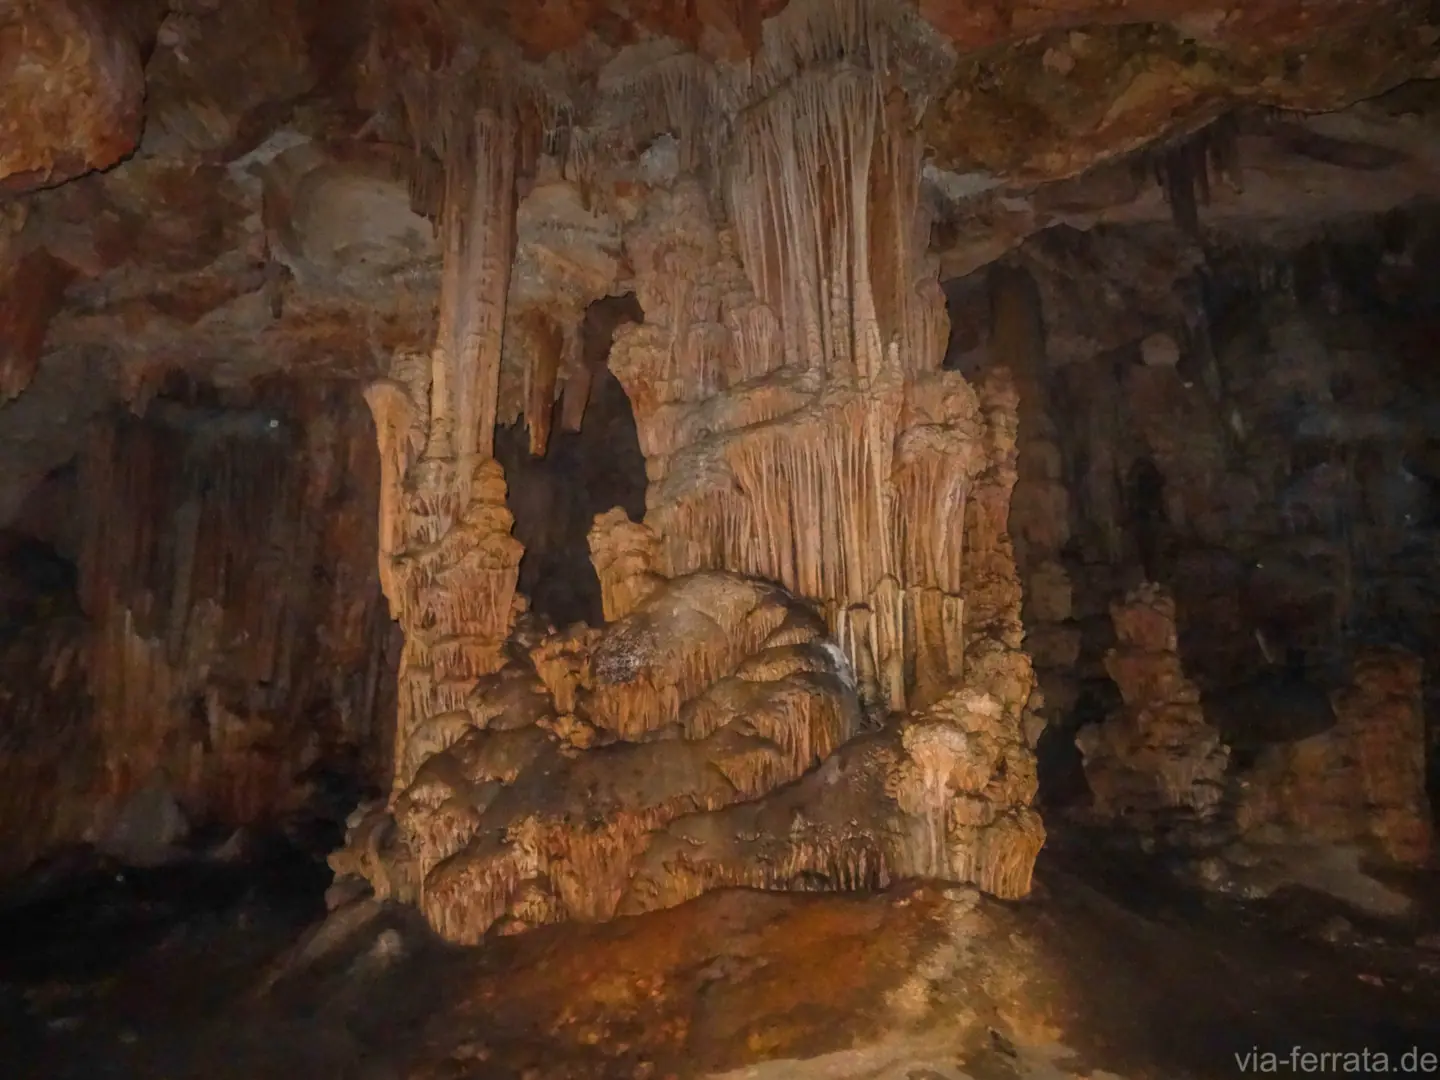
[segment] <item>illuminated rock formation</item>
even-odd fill
[[[605,622],[613,622],[626,616],[664,581],[655,571],[659,541],[651,529],[630,521],[622,509],[617,508],[597,517],[589,535],[592,560],[601,584]]]
[[[419,136],[431,139],[445,155],[444,203],[440,229],[444,255],[437,340],[428,360],[397,356],[390,377],[367,390],[382,457],[381,576],[393,613],[405,632],[396,736],[396,761],[403,761],[408,741],[421,725],[462,709],[476,679],[502,666],[501,650],[517,610],[515,587],[522,547],[512,536],[503,471],[491,455],[497,407],[502,339],[514,241],[519,131],[514,102],[505,97],[496,109],[482,109],[470,120],[421,114]]]
[[[909,99],[882,77],[884,44],[910,32],[903,20],[869,4],[842,6],[849,19],[818,4],[796,4],[771,21],[770,46],[749,84],[735,89],[742,104],[722,149],[724,214],[717,213],[699,182],[682,178],[654,187],[625,231],[625,245],[646,323],[620,333],[609,364],[631,397],[652,483],[646,522],[660,539],[660,571],[667,576],[718,567],[767,578],[819,603],[876,709],[902,711],[916,690],[931,701],[958,672],[963,639],[967,512],[987,461],[983,420],[973,389],[960,376],[940,371],[946,323],[943,298],[924,254],[929,225],[918,198],[920,150]],[[841,54],[865,58],[875,66],[829,67]]]
[[[1094,796],[1093,812],[1101,818],[1152,821],[1179,813],[1203,820],[1214,816],[1220,806],[1229,754],[1218,733],[1206,722],[1197,687],[1185,677],[1178,654],[1174,601],[1158,586],[1146,583],[1112,606],[1111,611],[1119,643],[1105,658],[1106,669],[1118,687],[1125,705],[1120,713],[1102,723],[1083,728],[1075,739],[1084,757],[1085,774]]]
[[[621,910],[631,913],[678,904],[716,887],[733,886],[808,890],[875,888],[902,877],[920,876],[967,882],[1000,897],[1020,897],[1029,891],[1034,860],[1045,839],[1039,816],[1028,807],[1037,787],[1033,756],[1019,735],[1020,707],[1032,678],[1024,655],[998,648],[972,658],[966,685],[888,731],[855,739],[819,769],[769,797],[715,813],[692,814],[676,820],[654,841],[628,888]]]
[[[1424,766],[1425,721],[1422,694],[1423,665],[1419,659],[1399,649],[1377,649],[1362,653],[1355,662],[1352,685],[1333,695],[1337,722],[1328,731],[1267,749],[1241,780],[1236,820],[1243,834],[1279,833],[1291,839],[1325,843],[1359,843],[1396,864],[1424,865],[1433,853],[1433,837]]]
[[[363,874],[383,894],[418,900],[437,930],[454,939],[475,940],[499,920],[518,927],[569,918],[596,920],[613,916],[651,833],[683,814],[713,810],[758,797],[812,769],[852,735],[859,722],[859,706],[843,657],[821,637],[823,627],[810,611],[774,586],[729,574],[699,573],[666,583],[602,634],[552,635],[479,684],[467,710],[430,717],[410,736],[401,771],[402,790],[388,814],[382,807],[354,822],[348,851],[331,860],[337,871]]]
[[[337,874],[366,877],[379,895],[417,901],[440,934],[472,942],[496,925],[514,930],[563,919],[596,920],[680,903],[709,888],[741,884],[769,888],[869,888],[903,877],[928,876],[971,882],[999,896],[1024,896],[1044,833],[1030,805],[1036,786],[1033,758],[1019,735],[1020,710],[1032,680],[1021,653],[990,646],[972,657],[967,684],[894,728],[852,739],[862,717],[850,666],[813,611],[774,586],[728,573],[700,572],[666,582],[603,633],[553,635],[480,684],[467,710],[430,718],[411,735],[402,767],[404,791],[391,803],[355,817],[346,850],[331,858]]]
[[[948,325],[920,193],[919,102],[937,46],[901,12],[857,3],[795,3],[769,22],[763,54],[746,76],[687,55],[623,51],[599,77],[607,98],[590,130],[571,130],[568,160],[539,159],[520,209],[516,269],[507,286],[494,261],[466,262],[467,244],[515,229],[512,173],[496,166],[471,190],[469,217],[445,217],[446,284],[424,418],[425,378],[410,361],[371,393],[388,481],[382,539],[391,604],[407,633],[394,800],[358,820],[336,870],[369,877],[379,893],[416,899],[443,935],[472,941],[498,922],[522,926],[671,904],[723,883],[850,888],[921,873],[970,882],[1007,897],[1025,894],[1042,837],[1021,717],[1035,680],[1020,646],[1020,589],[1006,524],[1016,473],[1016,391],[1004,368],[977,385],[941,367]],[[532,452],[545,448],[557,399],[565,425],[580,422],[589,369],[576,361],[575,326],[590,301],[632,288],[645,320],[617,329],[607,365],[628,393],[650,484],[643,524],[616,510],[598,517],[589,537],[608,626],[505,647],[519,546],[509,536],[498,466],[484,460],[473,488],[455,484],[456,462],[483,461],[496,413],[526,419]],[[697,847],[692,866],[651,841],[676,819],[722,812],[737,815],[754,848]],[[863,724],[874,730],[824,771],[812,772]],[[505,343],[455,325],[493,328],[505,317]],[[808,832],[795,819],[813,800],[816,828]],[[729,817],[696,826],[724,836]],[[907,59],[892,71],[891,45]]]

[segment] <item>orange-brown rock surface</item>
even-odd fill
[[[859,723],[859,706],[844,658],[823,639],[816,616],[772,585],[721,573],[700,573],[671,581],[603,632],[545,638],[478,683],[460,709],[425,719],[407,738],[397,782],[404,787],[391,806],[396,832],[391,849],[366,862],[364,837],[352,836],[350,850],[331,859],[338,871],[359,870],[382,892],[418,901],[441,934],[474,941],[499,920],[518,927],[573,918],[591,921],[613,917],[652,832],[684,813],[713,810],[762,795],[812,768],[852,735]],[[378,826],[364,819],[355,823],[366,836]]]
[[[1053,674],[1079,661],[1059,453],[1035,394],[1046,346],[1035,306],[1011,305],[997,363],[969,376],[943,366],[949,324],[939,271],[987,261],[1035,229],[1165,209],[1193,233],[1212,183],[1237,183],[1238,104],[1319,111],[1434,71],[1435,13],[1423,3],[1228,6],[1180,0],[955,6],[863,0],[511,4],[383,0],[374,7],[275,0],[100,7],[15,2],[0,18],[1,65],[22,90],[0,106],[0,184],[39,189],[95,168],[109,170],[30,197],[0,225],[0,391],[15,468],[0,476],[0,519],[79,445],[84,424],[51,422],[66,389],[144,409],[168,370],[184,366],[238,388],[277,370],[363,379],[379,451],[378,577],[404,640],[385,805],[359,816],[338,867],[419,904],[448,936],[668,905],[722,883],[834,888],[922,872],[1021,896],[1043,834],[1035,813],[1030,648]],[[105,738],[143,745],[130,764],[107,758],[105,789],[114,795],[163,763],[189,798],[242,817],[272,800],[285,768],[252,751],[254,710],[200,694],[220,752],[164,748],[177,701],[211,683],[222,643],[249,674],[296,701],[294,627],[202,558],[197,585],[160,586],[92,536],[85,590],[105,643],[86,666]],[[508,479],[494,455],[495,426],[523,420],[533,455],[578,426],[600,374],[627,392],[649,483],[643,520],[602,512],[588,535],[606,626],[553,629],[526,610]],[[1127,710],[1085,734],[1087,763],[1102,813],[1213,812],[1226,758],[1178,664],[1172,607],[1147,593],[1114,615],[1123,643],[1109,661]],[[1319,155],[1367,163],[1385,200],[1440,187],[1424,127],[1369,112]],[[265,455],[214,482],[248,508],[291,491]],[[1265,151],[1313,145],[1319,127],[1294,115],[1244,136]],[[1170,364],[1132,377],[1134,398],[1166,405],[1187,383]],[[140,480],[103,503],[107,519],[170,505]],[[1012,524],[1021,535],[1030,608],[1025,641]],[[323,437],[304,468],[333,476]],[[1162,183],[1146,198],[1134,165],[1154,166]],[[140,89],[148,95],[144,142],[135,148]],[[192,619],[192,596],[226,593]],[[317,478],[307,496],[341,496]]]
[[[316,766],[344,769],[351,758],[358,778],[388,776],[394,698],[391,629],[375,577],[374,438],[358,392],[344,387],[275,388],[248,407],[222,412],[187,391],[162,395],[140,416],[109,417],[97,428],[79,474],[79,598],[0,647],[8,675],[1,709],[8,752],[0,869],[14,871],[56,844],[103,840],[128,801],[145,791],[163,792],[196,824],[242,825],[265,822],[295,810],[306,799],[306,772]]]
[[[0,111],[0,191],[15,192],[57,184],[97,168],[109,168],[134,149],[140,133],[145,84],[138,45],[111,5],[85,0],[16,0],[0,10],[0,69],[6,96]]]
[[[1336,722],[1328,731],[1268,749],[1241,779],[1241,792],[1236,811],[1242,833],[1258,833],[1270,825],[1291,839],[1334,844],[1358,843],[1395,864],[1424,865],[1434,852],[1433,823],[1426,791],[1424,742],[1426,737],[1422,694],[1423,662],[1400,649],[1376,649],[1363,652],[1355,662],[1352,684],[1334,695]]]
[[[1079,732],[1076,741],[1084,757],[1085,774],[1094,797],[1093,812],[1102,819],[1125,819],[1141,823],[1176,814],[1203,820],[1214,816],[1220,808],[1229,754],[1217,731],[1206,722],[1198,689],[1184,674],[1178,653],[1174,600],[1158,586],[1146,582],[1110,607],[1119,644],[1105,658],[1106,669],[1119,688],[1125,706],[1119,714]]]
[[[358,818],[336,870],[367,876],[380,893],[417,900],[442,934],[471,941],[504,919],[519,925],[673,905],[715,885],[743,881],[774,887],[855,887],[919,872],[963,880],[1010,897],[1024,894],[1042,838],[1020,717],[1034,680],[1020,648],[1019,588],[1005,523],[1015,475],[1015,391],[1003,368],[978,386],[942,368],[946,322],[920,189],[919,100],[885,78],[884,48],[915,45],[902,70],[919,87],[940,55],[913,23],[862,4],[855,16],[804,3],[777,16],[760,65],[739,76],[688,54],[624,49],[598,78],[607,103],[589,130],[571,129],[569,153],[526,153],[528,123],[556,106],[552,85],[523,83],[501,92],[475,132],[455,128],[469,85],[482,97],[515,71],[500,54],[457,54],[403,92],[414,132],[446,165],[440,334],[429,364],[404,355],[370,392],[383,458],[382,575],[407,638],[392,804]],[[510,537],[499,466],[488,456],[495,419],[525,419],[533,452],[546,447],[556,402],[571,423],[590,379],[576,329],[595,300],[629,289],[645,319],[614,330],[608,366],[628,394],[650,485],[644,522],[602,513],[589,536],[608,624],[601,632],[574,629],[523,648],[524,627],[508,645],[519,544]],[[761,817],[741,831],[757,848],[696,850],[694,865],[674,865],[667,845],[639,868],[657,832],[691,813],[723,838],[731,820],[703,817],[736,805]],[[852,757],[838,786],[813,771],[866,721],[923,709]],[[798,791],[819,817],[809,833],[793,822]],[[484,578],[449,572],[449,551]],[[763,798],[808,774],[800,789]]]

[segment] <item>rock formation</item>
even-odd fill
[[[140,132],[145,85],[138,45],[116,13],[90,0],[61,0],[53,3],[21,0],[0,13],[0,37],[6,41],[7,100],[0,121],[0,191],[15,192],[57,184],[97,168],[109,168],[134,148]]]
[[[1198,700],[1275,673],[1338,669],[1358,639],[1440,641],[1415,580],[1433,563],[1424,486],[1440,477],[1422,411],[1390,423],[1421,378],[1341,356],[1315,322],[1344,308],[1340,277],[1374,279],[1374,301],[1430,257],[1404,221],[1384,221],[1342,257],[1311,255],[1282,271],[1257,254],[1344,212],[1379,214],[1440,189],[1433,94],[1403,82],[1435,76],[1436,8],[1426,3],[1017,2],[1003,9],[881,0],[697,3],[232,0],[16,0],[0,9],[1,64],[14,89],[1,104],[0,300],[0,529],[21,517],[52,471],[81,460],[83,615],[11,644],[0,665],[45,676],[6,699],[3,746],[68,795],[47,802],[14,770],[0,816],[47,806],[15,860],[94,831],[135,793],[198,818],[251,820],[289,799],[294,775],[316,756],[358,750],[386,797],[356,816],[336,870],[418,904],[449,937],[668,906],[712,887],[848,888],[924,873],[1022,896],[1043,832],[1032,806],[1041,729],[1068,752],[1081,719],[1114,712],[1080,739],[1098,814],[1107,821],[1215,817],[1226,767],[1256,750],[1247,822],[1374,837],[1395,859],[1419,858],[1413,777],[1399,780],[1404,709],[1371,664],[1346,702],[1396,721],[1377,733],[1276,727],[1240,746]],[[626,396],[625,497],[539,498],[517,456],[565,482],[565,435],[607,440],[590,407]],[[376,447],[336,396],[254,428],[277,372],[288,386],[363,384]],[[401,640],[392,730],[388,626],[377,610],[365,517],[378,522],[378,582]],[[995,262],[986,315],[965,308],[951,279]],[[537,583],[585,556],[595,573],[552,605]],[[225,404],[176,403],[166,377],[180,368]],[[1226,338],[1256,299],[1264,345]],[[1366,763],[1341,781],[1314,771],[1341,753]],[[1274,302],[1287,289],[1317,295],[1304,318]],[[1139,568],[1164,586],[1121,600]],[[1331,794],[1347,806],[1344,828],[1315,807]]]
[[[1120,713],[1099,724],[1083,728],[1077,737],[1094,800],[1093,813],[1102,819],[1125,819],[1134,824],[1163,823],[1167,817],[1206,820],[1220,809],[1229,754],[1218,733],[1206,722],[1197,687],[1185,677],[1178,652],[1174,600],[1153,583],[1145,583],[1111,606],[1118,644],[1105,658],[1106,669],[1119,688],[1125,706]]]
[[[664,582],[605,630],[551,634],[527,649],[513,641],[511,663],[478,683],[464,709],[429,718],[410,735],[399,767],[399,797],[352,818],[349,844],[330,861],[339,874],[366,877],[379,895],[418,902],[436,929],[451,940],[475,941],[493,926],[512,931],[563,919],[597,920],[676,904],[723,884],[798,889],[875,887],[901,877],[930,876],[975,883],[999,896],[1023,896],[1044,834],[1029,804],[1035,793],[1034,761],[1018,735],[1017,698],[1031,682],[1023,655],[996,647],[981,652],[965,685],[893,729],[852,739],[862,720],[853,672],[814,611],[774,585],[724,572],[702,571]]]
[[[1423,663],[1399,648],[1364,651],[1356,660],[1352,684],[1335,693],[1336,724],[1328,731],[1268,749],[1242,778],[1236,816],[1242,835],[1280,837],[1312,843],[1357,844],[1392,863],[1423,866],[1434,854],[1433,826],[1426,791],[1424,742],[1426,738],[1422,694]]]
[[[400,708],[395,731],[397,761],[414,732],[428,720],[455,712],[477,678],[500,668],[502,647],[517,609],[515,587],[522,547],[512,536],[503,471],[492,456],[501,350],[515,229],[517,156],[520,138],[513,102],[505,100],[468,118],[424,111],[435,106],[418,91],[416,136],[445,154],[443,217],[440,226],[444,255],[437,340],[429,357],[397,357],[390,380],[372,386],[366,394],[374,416],[382,460],[381,577],[393,614],[406,633],[400,671]]]
[[[1019,725],[1034,680],[1020,648],[1019,589],[1006,524],[1015,471],[1015,393],[1003,368],[978,387],[942,369],[946,320],[920,194],[919,89],[939,56],[920,28],[882,6],[799,3],[774,18],[762,59],[744,76],[684,54],[621,53],[599,79],[611,99],[592,127],[567,131],[571,146],[608,145],[613,158],[538,156],[517,211],[514,161],[521,132],[464,142],[474,180],[446,142],[445,278],[425,416],[424,365],[402,359],[392,380],[370,390],[386,473],[381,529],[388,595],[406,634],[392,830],[364,815],[336,869],[368,876],[379,891],[417,899],[441,933],[471,941],[504,917],[524,924],[672,904],[724,882],[852,887],[916,872],[972,881],[1007,897],[1024,894],[1043,834],[1033,810],[1034,771]],[[505,647],[520,547],[508,534],[499,468],[486,454],[496,416],[526,420],[533,452],[546,446],[555,401],[576,424],[588,377],[574,362],[576,334],[554,321],[630,284],[645,318],[616,331],[608,365],[629,395],[650,482],[644,523],[602,514],[590,536],[608,627]],[[638,871],[652,839],[671,822],[744,804],[755,851],[717,845],[675,865],[663,843]],[[871,726],[912,714],[840,766],[846,782],[808,780],[817,826],[800,829],[794,793],[761,798],[813,769],[855,731],[862,709]],[[503,240],[519,221],[516,274],[503,267]],[[559,269],[554,304],[542,315],[543,272]],[[910,50],[892,73],[886,55],[891,43]],[[526,719],[510,708],[525,679]],[[615,281],[617,248],[632,278]],[[544,255],[568,235],[566,258]],[[637,155],[626,144],[662,135]],[[556,222],[535,209],[563,208]]]

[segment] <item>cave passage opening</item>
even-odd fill
[[[560,628],[583,622],[596,627],[604,622],[600,584],[590,558],[588,534],[596,516],[618,506],[637,522],[645,515],[647,476],[632,407],[626,391],[606,365],[616,332],[626,324],[644,322],[644,314],[634,293],[602,297],[588,305],[579,330],[578,360],[552,406],[550,434],[541,453],[531,453],[532,437],[523,420],[496,428],[495,453],[506,475],[515,536],[524,546],[517,587],[530,601],[531,611]]]

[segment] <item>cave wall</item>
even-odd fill
[[[95,425],[78,470],[72,514],[79,520],[78,606],[23,633],[6,654],[7,665],[34,664],[29,677],[12,682],[5,708],[6,766],[5,867],[14,870],[55,843],[100,839],[136,793],[163,789],[193,822],[235,826],[296,812],[308,798],[307,771],[325,767],[361,785],[389,774],[396,641],[377,581],[374,531],[379,473],[373,428],[357,386],[307,383],[264,386],[238,397],[178,383],[139,414],[108,415]]]
[[[1073,591],[1070,627],[1078,639],[1072,707],[1051,717],[1056,744],[1072,743],[1077,727],[1123,713],[1113,674],[1117,620],[1132,589],[1149,579],[1173,595],[1183,679],[1193,679],[1205,718],[1233,751],[1236,775],[1306,740],[1337,729],[1338,703],[1362,695],[1356,671],[1402,671],[1372,650],[1403,646],[1431,670],[1440,656],[1435,560],[1440,534],[1434,470],[1437,386],[1432,354],[1437,312],[1427,284],[1440,261],[1440,217],[1423,205],[1380,218],[1245,237],[1212,233],[1206,243],[1166,224],[1056,231],[1027,243],[1008,261],[1033,275],[1043,296],[1047,400],[1070,510],[1061,564]],[[1385,799],[1405,803],[1412,818],[1429,815],[1396,749],[1379,774],[1339,784],[1393,790]],[[1043,480],[1021,474],[1011,523],[1022,532],[1026,507],[1051,500]],[[1426,752],[1418,712],[1385,738],[1419,762]],[[1038,561],[1021,564],[1031,606],[1051,588]],[[1083,797],[1073,754],[1064,763],[1071,776],[1046,788],[1068,790],[1061,801]],[[1350,806],[1351,830],[1365,833],[1365,810]],[[1410,675],[1395,674],[1393,698],[1404,701]],[[1306,800],[1323,804],[1314,767]],[[1277,777],[1293,767],[1270,762],[1264,774]],[[1048,628],[1027,621],[1027,633],[1043,640]],[[1310,760],[1348,757],[1333,746]],[[1426,845],[1408,841],[1409,859]]]

